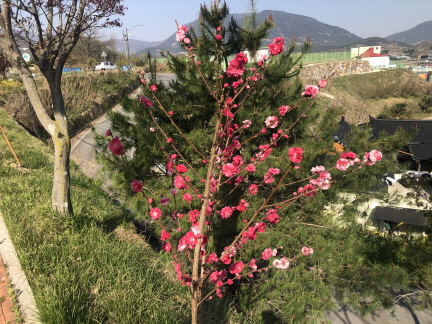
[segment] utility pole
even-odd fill
[[[126,59],[127,61],[129,58],[129,54],[130,56],[129,49],[129,41],[128,43],[129,38],[129,34],[134,28],[140,26],[144,26],[142,25],[135,25],[128,33],[128,29],[126,27],[125,32],[123,35],[124,44],[124,48]]]
[[[128,34],[127,29],[126,27],[126,31],[123,35],[124,45],[124,51],[126,56],[126,60],[128,59],[129,55],[129,51],[128,38]]]

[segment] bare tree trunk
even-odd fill
[[[72,204],[70,196],[70,139],[66,128],[66,135],[62,132],[57,133],[54,137],[52,137],[54,145],[54,171],[52,191],[52,208],[61,214],[73,214]]]

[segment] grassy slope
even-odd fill
[[[396,69],[378,72],[337,77],[330,79],[328,88],[323,89],[323,92],[334,96],[336,100],[332,100],[324,96],[320,96],[319,101],[324,107],[329,104],[342,108],[344,114],[350,123],[367,122],[369,119],[369,115],[376,117],[386,105],[391,106],[396,103],[407,102],[408,104],[407,108],[410,114],[406,118],[420,119],[430,117],[430,114],[421,112],[418,106],[418,103],[421,97],[432,93],[432,84],[423,80],[410,70],[404,69]]]
[[[169,260],[153,251],[128,228],[124,212],[110,202],[109,197],[101,192],[99,184],[86,178],[74,166],[72,174],[72,197],[76,214],[75,218],[58,216],[50,210],[52,155],[50,149],[18,127],[4,111],[0,109],[0,125],[6,128],[9,138],[26,170],[13,167],[14,160],[4,140],[0,137],[0,208],[35,296],[43,323],[179,323],[188,322],[185,288],[178,285],[174,277],[166,277],[166,269],[172,267]]]

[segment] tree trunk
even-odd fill
[[[69,135],[66,128],[66,134],[63,132],[59,132],[52,137],[54,145],[54,171],[52,193],[52,209],[62,214],[73,214],[72,205],[70,195],[70,148],[71,148]]]

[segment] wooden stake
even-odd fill
[[[17,156],[11,144],[8,139],[8,138],[3,128],[0,125],[0,129],[3,134],[4,137],[14,157],[17,163],[18,167],[21,167],[22,165]]]

